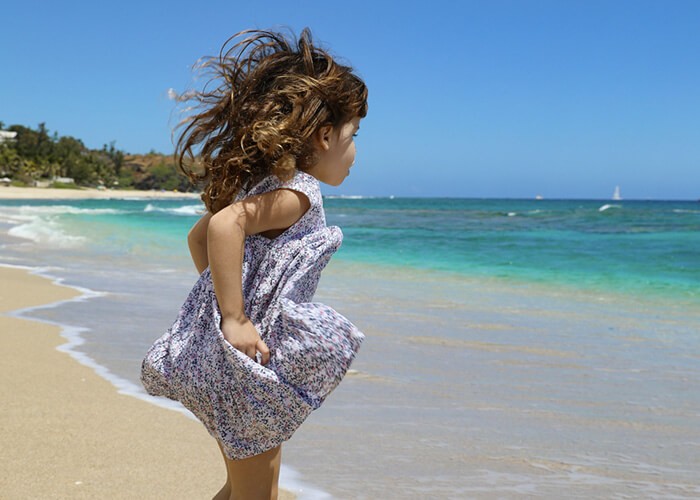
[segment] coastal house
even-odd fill
[[[50,179],[40,179],[32,181],[34,187],[46,188],[51,187],[54,183],[69,184],[75,184],[74,179],[69,177],[61,177],[55,176]]]
[[[0,130],[0,145],[4,143],[14,142],[16,140],[17,132]],[[6,177],[7,172],[3,169],[0,173],[3,177],[0,180],[0,184],[4,186],[9,186],[12,180]]]
[[[0,130],[0,144],[4,143],[5,142],[13,142],[16,140],[17,132],[11,131],[6,131]]]

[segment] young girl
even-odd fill
[[[332,308],[311,301],[323,269],[343,239],[339,228],[326,226],[319,181],[336,186],[346,179],[355,157],[354,137],[367,110],[367,89],[362,80],[313,43],[307,28],[295,42],[276,32],[244,31],[227,41],[218,57],[206,59],[203,66],[215,74],[203,91],[187,94],[182,100],[195,100],[195,111],[187,121],[177,146],[181,168],[195,181],[206,181],[202,198],[209,211],[192,227],[187,241],[200,276],[171,328],[152,345],[142,365],[142,381],[148,393],[178,400],[199,418],[220,446],[229,477],[215,499],[276,499],[281,445],[340,382],[361,344],[364,335]],[[240,36],[245,38],[228,48],[230,41]]]

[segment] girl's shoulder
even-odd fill
[[[248,196],[256,195],[280,189],[288,189],[300,192],[306,195],[312,206],[322,204],[322,198],[319,181],[311,175],[302,171],[297,170],[291,178],[285,181],[280,180],[276,175],[271,175],[266,177],[250,189],[240,193],[236,199],[242,199]]]

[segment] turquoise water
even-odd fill
[[[649,292],[696,297],[700,281],[700,204],[673,202],[622,202],[601,210],[607,203],[596,201],[546,201],[439,199],[378,199],[374,200],[331,200],[328,204],[329,220],[341,223],[349,240],[341,255],[347,259],[454,272],[472,276],[494,276],[509,279],[596,288],[612,288],[633,293]]]
[[[342,226],[346,239],[336,258],[347,262],[375,264],[453,273],[469,277],[487,277],[526,282],[637,294],[652,294],[687,300],[700,299],[700,204],[695,202],[653,201],[491,200],[428,198],[331,198],[325,200],[328,223]],[[0,205],[6,217],[20,223],[11,233],[65,247],[80,248],[105,254],[141,256],[145,259],[174,264],[188,259],[184,237],[203,209],[196,199],[159,201],[129,200],[94,200],[50,202],[2,201]]]

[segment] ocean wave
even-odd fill
[[[199,216],[205,214],[205,208],[202,204],[194,205],[189,205],[178,207],[170,207],[168,208],[158,207],[150,203],[142,210],[145,212],[156,212],[165,213],[173,215],[184,216]]]
[[[597,210],[600,212],[604,212],[612,208],[618,209],[623,207],[621,205],[607,204],[603,205]]]
[[[83,246],[88,238],[72,234],[68,231],[61,216],[69,215],[117,215],[130,213],[128,211],[115,209],[87,208],[80,208],[68,205],[43,205],[39,206],[21,205],[16,207],[2,206],[2,221],[14,226],[6,232],[11,236],[28,240],[55,248],[75,248]]]
[[[19,223],[7,232],[11,236],[26,239],[39,243],[48,245],[54,248],[75,248],[83,245],[86,241],[86,237],[72,235],[68,234],[58,222],[49,218],[43,218],[38,216],[34,216],[24,223]]]
[[[21,215],[27,215],[31,216],[36,215],[44,216],[49,215],[119,215],[128,213],[128,211],[108,208],[81,208],[69,205],[46,205],[42,206],[23,205],[16,207],[16,214]],[[11,214],[11,207],[3,207],[4,212]]]

